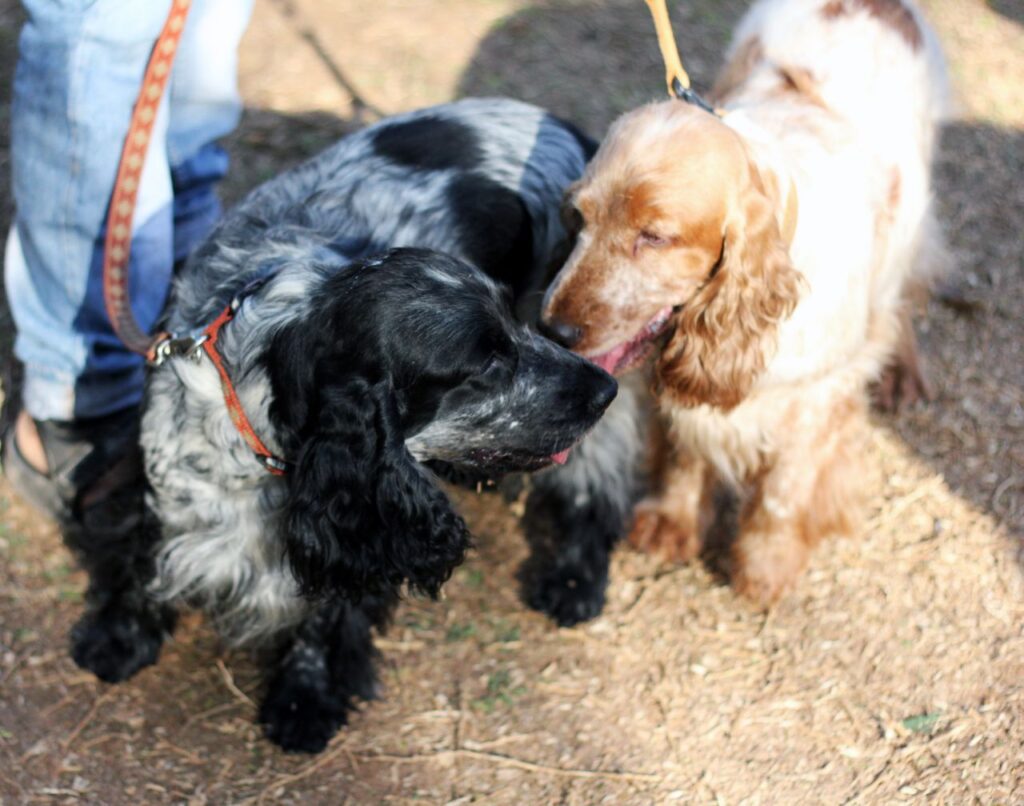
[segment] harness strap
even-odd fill
[[[288,462],[274,455],[265,445],[256,432],[246,414],[233,383],[216,346],[222,328],[234,318],[240,304],[241,299],[237,296],[204,331],[205,338],[199,345],[211,360],[218,372],[227,410],[234,426],[255,456],[267,471],[274,475],[284,475],[289,466]]]

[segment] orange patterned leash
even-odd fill
[[[142,330],[132,312],[128,283],[128,272],[133,220],[145,157],[160,104],[171,70],[181,35],[189,12],[191,0],[172,0],[170,12],[153,49],[133,112],[122,152],[108,214],[103,265],[103,283],[105,304],[110,322],[115,332],[129,350],[150,357],[155,340]]]
[[[261,465],[273,475],[284,475],[289,464],[272,454],[259,438],[245,413],[238,395],[216,347],[221,328],[234,318],[245,292],[234,299],[208,328],[201,332],[180,337],[165,332],[150,336],[143,331],[132,312],[128,284],[132,226],[145,159],[155,122],[190,8],[191,0],[172,0],[170,11],[148,62],[140,92],[133,110],[119,164],[108,213],[103,264],[103,285],[105,305],[113,330],[128,349],[145,356],[150,364],[158,365],[168,358],[183,355],[195,356],[200,346],[211,359],[219,375],[227,409],[234,425]]]
[[[668,91],[671,96],[695,105],[713,114],[720,115],[720,113],[691,87],[690,79],[680,60],[666,5],[664,0],[645,0],[651,13],[656,30],[659,47],[666,70],[666,82]]]

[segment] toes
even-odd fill
[[[647,553],[653,553],[653,542],[659,528],[661,518],[660,514],[654,511],[638,511],[634,519],[633,525],[627,537],[627,541],[631,546],[639,551]]]
[[[884,369],[881,377],[871,387],[872,402],[878,410],[888,413],[896,413],[902,409],[912,408],[934,400],[934,392],[928,379],[919,365],[895,361]]]
[[[163,640],[166,625],[149,614],[113,608],[86,614],[73,628],[71,638],[72,643],[71,654],[77,666],[92,672],[103,682],[115,683],[128,679],[143,668],[156,662]]]
[[[318,753],[324,749],[335,734],[346,722],[348,706],[344,698],[333,695],[319,686],[307,686],[300,682],[279,681],[271,685],[261,706],[259,718],[268,739],[288,752]]]
[[[530,607],[546,614],[560,626],[567,627],[592,619],[599,615],[603,608],[605,600],[606,577],[596,579],[575,569],[559,569],[536,580],[527,596],[527,603]]]
[[[766,608],[772,605],[783,595],[793,588],[803,571],[807,560],[807,548],[797,541],[761,535],[744,538],[734,551],[734,567],[732,582],[734,589],[757,605]]]

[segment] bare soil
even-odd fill
[[[186,619],[157,665],[118,687],[102,685],[69,661],[66,635],[80,611],[84,581],[54,532],[0,484],[0,803],[529,803],[1024,803],[1024,323],[1024,5],[1020,0],[925,0],[950,56],[962,112],[943,134],[935,194],[955,267],[947,302],[933,298],[919,330],[939,396],[925,407],[871,423],[872,514],[862,539],[824,545],[797,591],[767,614],[755,612],[704,566],[664,567],[623,547],[615,556],[608,607],[599,620],[561,631],[519,603],[514,571],[525,553],[515,514],[498,496],[456,494],[479,543],[440,603],[413,601],[401,607],[394,629],[381,640],[383,700],[368,704],[320,757],[286,756],[262,739],[253,719],[260,683],[249,657],[224,652],[201,618]],[[240,58],[246,119],[229,144],[236,161],[225,191],[228,200],[377,115],[469,94],[506,94],[541,103],[599,135],[617,114],[662,93],[662,73],[645,6],[638,0],[260,0]],[[686,0],[670,4],[685,59],[698,85],[707,87],[743,1]],[[0,4],[0,179],[8,186],[6,118],[20,13],[6,0]],[[9,317],[2,318],[0,345],[10,347]],[[9,221],[10,199],[3,194],[0,213]]]

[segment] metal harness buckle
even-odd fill
[[[149,366],[161,366],[167,359],[184,356],[198,362],[202,355],[201,346],[209,339],[209,335],[203,330],[196,330],[191,334],[184,336],[177,336],[173,334],[169,334],[155,343],[152,349],[151,356],[148,360]]]

